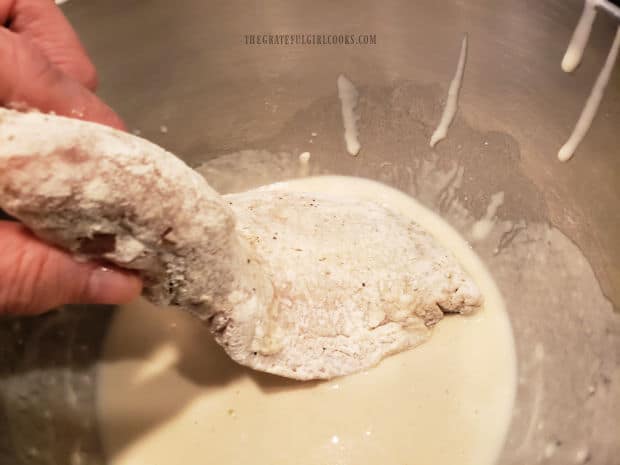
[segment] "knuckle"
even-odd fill
[[[13,95],[16,83],[14,76],[14,70],[16,65],[17,55],[14,38],[12,37],[10,32],[0,27],[0,103],[6,103],[11,97]]]
[[[85,65],[84,63],[82,74],[83,72],[82,81],[83,85],[89,89],[89,90],[94,91],[97,89],[99,82],[98,74],[96,69],[94,65],[89,61],[87,59]]]
[[[59,73],[42,52],[20,36],[9,33],[0,38],[2,42],[0,48],[5,56],[4,60],[0,60],[7,65],[2,73],[3,87],[2,97],[4,103],[21,102],[28,104],[33,97],[31,89],[35,83],[42,88],[50,87],[56,84],[60,78]]]
[[[92,263],[78,264],[70,256],[55,248],[44,244],[21,228],[10,225],[0,224],[0,315],[19,315],[36,314],[69,303],[88,302],[90,284],[95,267]]]
[[[24,76],[29,76],[35,82],[39,81],[42,83],[52,83],[58,81],[60,78],[60,73],[46,57],[37,49],[24,43],[24,47],[20,49],[20,53],[18,55],[24,64],[23,68],[27,68],[28,65],[32,66],[30,72],[24,72]]]
[[[37,310],[33,308],[36,290],[35,285],[42,271],[47,258],[45,254],[34,261],[30,250],[18,241],[15,248],[11,252],[3,261],[3,273],[5,277],[2,281],[0,292],[0,308],[3,313],[14,314],[31,313]]]

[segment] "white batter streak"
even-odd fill
[[[446,104],[444,109],[438,126],[431,137],[430,146],[433,147],[440,141],[446,137],[448,129],[453,120],[457,110],[459,90],[462,82],[466,60],[468,39],[466,34],[462,40],[461,48],[459,58],[455,75],[450,84]]]
[[[573,155],[576,149],[586,134],[590,127],[598,109],[613,70],[620,46],[620,26],[616,32],[614,40],[604,65],[598,76],[590,94],[574,129],[567,142],[561,148],[558,153],[559,160],[564,162],[569,160]]]
[[[344,137],[348,153],[354,156],[358,155],[361,147],[358,138],[357,120],[359,119],[359,115],[355,111],[358,101],[359,94],[352,82],[343,75],[340,75],[337,80],[338,92],[339,98],[341,102],[342,114],[344,129]]]
[[[567,48],[561,64],[562,69],[566,72],[572,72],[580,64],[591,30],[592,26],[596,16],[596,0],[586,0],[584,4],[584,9]]]

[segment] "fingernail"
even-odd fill
[[[136,276],[123,272],[104,267],[98,267],[92,271],[88,284],[88,298],[92,303],[109,304],[116,304],[128,302],[139,295],[141,288],[140,280]]]

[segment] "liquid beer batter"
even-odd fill
[[[484,308],[470,316],[450,315],[434,328],[430,340],[416,348],[384,359],[378,366],[364,372],[324,382],[299,382],[261,373],[237,365],[227,357],[208,332],[192,316],[174,309],[155,309],[143,300],[119,309],[108,332],[98,378],[98,419],[103,443],[110,465],[218,464],[295,465],[492,465],[498,457],[508,428],[515,394],[516,365],[513,339],[503,300],[490,274],[466,242],[448,224],[407,195],[372,181],[334,176],[299,179],[261,188],[322,193],[335,196],[373,200],[423,226],[443,247],[448,248],[480,288],[485,300]]]

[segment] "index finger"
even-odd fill
[[[60,9],[53,0],[0,0],[0,24],[29,40],[32,44],[39,48],[51,63],[55,66],[90,90],[95,90],[97,86],[97,73],[76,33]]]

